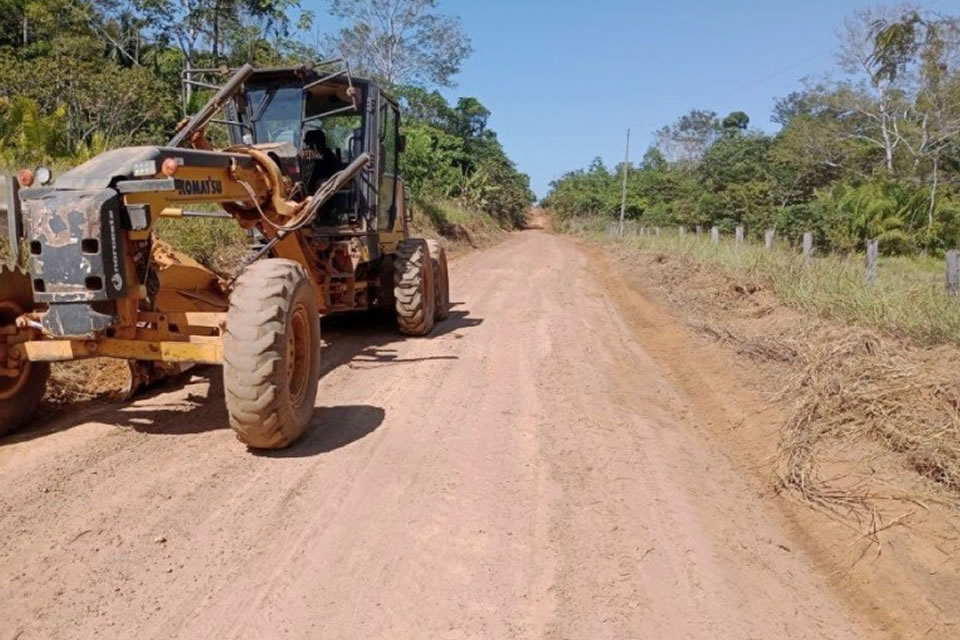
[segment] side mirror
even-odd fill
[[[400,135],[398,141],[398,149],[400,153],[405,152],[406,148],[406,135]]]

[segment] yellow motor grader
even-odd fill
[[[404,146],[397,103],[373,82],[352,77],[341,60],[288,68],[185,71],[184,86],[213,93],[204,108],[183,122],[167,145],[112,149],[52,180],[49,170],[21,171],[6,211],[12,241],[27,269],[0,266],[0,435],[28,421],[44,394],[51,362],[97,357],[128,359],[142,382],[190,363],[222,365],[228,420],[240,440],[254,448],[283,448],[299,438],[312,416],[320,372],[320,315],[342,311],[391,310],[402,334],[425,337],[450,311],[445,251],[433,241],[408,237],[409,203],[397,168]],[[154,237],[158,219],[213,215],[232,218],[260,242],[230,281],[175,253]],[[211,123],[228,143],[214,148]],[[196,206],[207,203],[219,204],[218,212]]]

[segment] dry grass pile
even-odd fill
[[[53,363],[45,401],[57,405],[68,405],[78,402],[93,400],[121,400],[126,398],[130,391],[131,375],[127,361],[108,358],[97,358],[93,359]]]
[[[926,345],[901,335],[839,322],[785,307],[771,281],[760,274],[720,270],[685,257],[621,247],[619,257],[633,262],[685,317],[688,325],[755,362],[768,392],[787,407],[781,430],[777,475],[783,487],[796,492],[805,499],[831,509],[879,497],[867,478],[873,472],[869,450],[891,454],[908,468],[956,496],[960,496],[960,349],[952,345]],[[843,465],[843,473],[830,462],[845,457],[857,463]],[[901,491],[895,497],[910,498]]]
[[[864,329],[825,326],[821,324],[802,335],[788,386],[780,393],[795,404],[782,428],[781,454],[782,462],[781,476],[786,484],[815,502],[828,502],[838,489],[818,472],[818,462],[838,446],[868,439],[879,442],[889,451],[898,454],[906,465],[924,477],[955,493],[960,493],[960,376],[958,351],[952,348],[918,348]]]

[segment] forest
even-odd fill
[[[408,145],[402,169],[416,198],[452,201],[463,208],[486,213],[505,226],[519,225],[533,197],[527,176],[519,172],[488,125],[489,111],[476,97],[463,97],[451,105],[439,90],[452,88],[462,63],[473,51],[459,19],[438,12],[436,0],[329,0],[322,15],[302,8],[298,0],[0,0],[0,169],[6,170],[46,163],[62,169],[84,161],[111,147],[164,142],[185,114],[200,106],[202,94],[183,95],[179,76],[184,69],[234,67],[249,62],[257,66],[275,66],[344,56],[358,75],[375,78],[400,100]]]
[[[878,239],[883,254],[940,253],[960,246],[960,17],[902,7],[861,10],[847,19],[840,29],[835,68],[820,77],[805,78],[795,91],[774,101],[771,133],[752,126],[750,116],[740,110],[723,116],[704,108],[693,109],[654,133],[654,141],[637,165],[628,164],[625,216],[649,225],[716,225],[726,232],[741,224],[755,238],[770,228],[794,243],[805,230],[814,232],[819,247],[842,254],[862,248],[866,238]],[[609,169],[599,157],[586,168],[570,172],[553,182],[544,203],[561,217],[620,215],[622,164]]]

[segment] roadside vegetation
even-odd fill
[[[924,500],[960,498],[960,301],[946,294],[943,253],[960,247],[960,17],[902,7],[859,11],[842,26],[837,68],[832,74],[806,80],[795,92],[775,102],[773,121],[780,127],[774,134],[751,128],[748,114],[736,111],[723,117],[707,109],[694,109],[658,131],[639,165],[629,167],[625,211],[628,234],[617,238],[623,165],[607,168],[600,159],[555,181],[543,204],[552,211],[557,229],[594,239],[627,264],[641,286],[657,289],[692,328],[734,350],[760,372],[758,384],[783,407],[777,474],[780,485],[835,513],[867,518],[856,526],[875,538],[878,513],[893,503],[926,509]],[[878,239],[881,256],[874,284],[865,283],[863,247],[868,239]],[[927,487],[887,475],[891,460],[937,486]],[[798,245],[804,232],[813,232],[816,252],[804,259]],[[768,251],[761,242],[766,229],[775,229],[778,244]],[[738,225],[746,228],[746,243],[737,246],[732,233]],[[722,240],[714,245],[708,233],[716,225]]]
[[[896,257],[882,264],[876,287],[864,286],[862,266],[835,256],[807,262],[788,248],[736,247],[731,241],[714,246],[709,239],[670,237],[629,237],[622,241],[608,234],[587,231],[583,234],[603,243],[610,255],[638,286],[662,296],[678,316],[696,332],[731,349],[749,365],[741,380],[754,385],[782,410],[777,458],[773,467],[777,484],[814,505],[854,521],[856,529],[876,527],[876,514],[896,504],[910,507],[943,500],[954,506],[960,498],[960,326],[957,301],[942,294],[942,285],[924,265]],[[898,478],[896,469],[912,471],[929,484]]]
[[[960,347],[960,300],[946,295],[943,261],[921,256],[894,256],[879,260],[876,283],[865,284],[863,255],[835,253],[807,259],[786,243],[779,243],[770,251],[762,243],[748,242],[739,246],[728,236],[715,245],[706,234],[699,239],[691,233],[682,236],[674,229],[664,229],[661,236],[628,234],[623,238],[615,238],[599,221],[591,226],[580,223],[575,227],[566,225],[566,230],[576,230],[602,242],[615,242],[635,251],[676,256],[696,267],[714,269],[730,277],[766,289],[788,306],[820,316],[881,330],[893,336],[907,338],[920,345],[951,344]]]
[[[900,7],[860,11],[841,27],[836,70],[823,77],[806,79],[796,91],[775,101],[772,120],[780,129],[774,134],[752,128],[749,115],[738,110],[723,117],[708,109],[694,109],[658,131],[639,165],[630,167],[625,216],[646,226],[719,226],[725,233],[742,224],[749,236],[762,237],[765,229],[776,229],[778,237],[797,243],[804,232],[813,232],[821,250],[839,253],[857,252],[867,238],[877,239],[883,255],[936,254],[960,246],[960,17]],[[616,217],[619,213],[622,164],[610,169],[598,158],[585,169],[573,171],[554,182],[544,204],[561,217],[601,216]]]
[[[464,96],[451,105],[438,90],[450,87],[472,47],[457,18],[438,13],[435,0],[332,0],[325,5],[329,16],[318,17],[309,5],[295,0],[182,1],[178,0],[0,0],[0,171],[7,173],[45,163],[56,175],[112,147],[166,142],[183,116],[199,108],[207,95],[201,90],[183,94],[179,74],[187,68],[235,67],[247,62],[259,66],[292,64],[344,56],[356,74],[378,79],[400,101],[407,146],[401,170],[407,178],[417,206],[442,231],[485,226],[491,219],[504,229],[519,226],[533,198],[528,177],[518,171],[488,124],[491,113],[476,97]],[[216,264],[214,253],[244,241],[243,234],[224,230],[222,223],[177,221],[160,229],[161,235],[207,264]],[[446,211],[446,218],[460,216],[453,226],[444,223],[434,212]],[[341,27],[324,31],[319,24],[333,24],[333,17]]]

